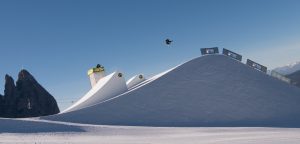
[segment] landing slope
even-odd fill
[[[222,55],[210,55],[197,58],[187,62],[166,73],[157,79],[141,87],[99,104],[76,111],[51,116],[42,118],[52,120],[96,124],[123,125],[169,126],[276,126],[293,127],[300,126],[300,89],[269,76],[237,61]]]

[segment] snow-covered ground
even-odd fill
[[[205,144],[259,144],[257,143],[266,144],[280,144],[284,143],[289,144],[300,144],[300,128],[278,128],[250,127],[147,127],[125,126],[116,126],[96,125],[78,124],[72,123],[56,122],[27,119],[18,120],[10,119],[0,119],[0,143],[47,143],[51,144],[60,143],[76,143],[80,144],[84,143],[95,144],[103,143],[114,144],[149,144],[154,143],[177,144],[194,144],[198,143]]]
[[[149,144],[153,143],[192,144],[198,143],[205,144],[255,144],[259,143],[266,144],[300,144],[300,89],[272,77],[228,57],[221,55],[212,55],[194,59],[142,82],[120,95],[108,93],[97,94],[97,92],[108,92],[112,88],[102,89],[109,82],[104,82],[89,94],[77,103],[81,107],[74,106],[76,110],[45,117],[26,119],[0,119],[0,143],[101,143],[128,143]],[[115,81],[108,77],[112,87]],[[125,82],[122,79],[123,87],[127,89]]]

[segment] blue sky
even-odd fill
[[[123,71],[127,79],[138,73],[143,73],[147,76],[151,76],[185,61],[200,55],[199,48],[216,46],[230,49],[271,68],[283,65],[300,60],[300,0],[294,0],[158,0],[44,0],[28,1],[0,0],[0,75],[3,79],[0,83],[0,91],[3,91],[4,83],[4,76],[7,72],[16,79],[18,71],[23,67],[31,72],[36,78],[58,101],[62,109],[71,104],[70,101],[78,99],[90,89],[89,81],[86,73],[88,69],[99,63],[105,66],[107,73],[117,70]],[[169,47],[163,43],[165,38],[172,38],[175,42]]]

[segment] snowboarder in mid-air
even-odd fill
[[[168,39],[166,39],[165,42],[168,46],[169,44],[170,46],[171,42],[174,42],[172,40]]]

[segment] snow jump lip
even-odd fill
[[[106,100],[88,107],[69,112],[41,118],[51,120],[93,124],[112,125],[166,126],[235,126],[298,127],[300,126],[300,90],[297,88],[267,75],[231,58],[221,55],[209,55],[194,59],[149,79],[143,82],[130,90]]]

